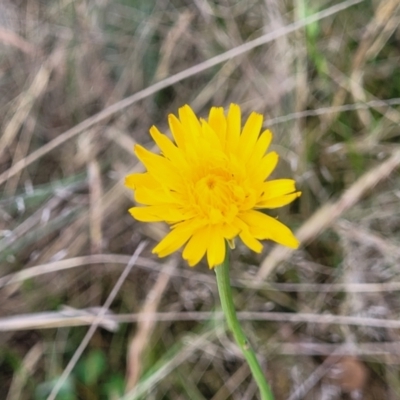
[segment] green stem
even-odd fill
[[[229,252],[226,248],[226,255],[223,263],[215,267],[218,289],[222,307],[224,313],[229,327],[236,341],[249,365],[251,371],[260,391],[262,400],[273,400],[274,398],[270,388],[254,352],[244,333],[238,320],[234,306],[229,273]]]

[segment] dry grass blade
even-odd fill
[[[15,106],[11,112],[12,116],[4,128],[0,143],[0,157],[14,139],[23,123],[26,119],[36,101],[46,90],[49,80],[51,71],[47,65],[43,65],[39,70],[34,79],[31,85],[26,92],[20,94],[19,98]]]
[[[103,325],[106,329],[111,330],[115,329],[117,323],[136,323],[140,321],[153,322],[187,321],[222,320],[224,317],[222,313],[216,312],[155,312],[151,314],[123,314],[117,315],[109,314],[105,314],[99,317],[99,314],[94,315],[93,311],[97,310],[90,309],[88,310],[72,310],[56,312],[48,312],[1,318],[0,321],[0,331],[6,332],[7,331],[37,329],[46,329],[58,327],[79,326],[93,325],[94,323]],[[373,327],[392,329],[400,329],[400,320],[325,314],[301,313],[267,312],[238,312],[238,318],[243,321],[267,321],[284,322],[296,324],[300,323],[326,325],[347,325]]]
[[[10,30],[3,28],[0,27],[0,42],[14,47],[17,48],[23,52],[29,54],[29,55],[33,55],[36,51],[35,47],[30,43],[25,40],[20,36]]]
[[[316,368],[303,384],[297,387],[293,393],[289,396],[288,400],[298,400],[303,399],[310,390],[322,379],[324,375],[326,375],[331,368],[333,363],[337,361],[338,355],[336,352],[337,351],[339,354],[340,348],[327,357],[321,365]]]
[[[225,400],[229,398],[235,391],[242,382],[248,377],[250,373],[249,368],[247,364],[243,364],[229,379],[225,384],[210,400]]]
[[[290,121],[307,117],[325,115],[325,114],[346,112],[360,109],[364,109],[373,108],[377,109],[380,107],[387,108],[396,105],[400,105],[400,98],[392,98],[394,99],[382,100],[378,100],[378,99],[365,102],[361,102],[350,104],[345,104],[340,106],[324,107],[313,110],[307,110],[299,112],[288,114],[278,117],[269,119],[265,121],[265,125],[268,127],[278,124],[288,122]]]
[[[0,331],[19,330],[46,329],[65,327],[83,326],[92,325],[98,318],[99,308],[92,308],[88,310],[76,310],[69,308],[64,310],[55,312],[48,312],[34,313],[23,315],[16,315],[3,318],[1,322]],[[119,325],[115,322],[107,312],[97,324],[108,331],[115,331]]]
[[[365,359],[371,358],[376,360],[377,358],[389,360],[393,355],[393,360],[399,359],[400,353],[400,342],[381,342],[359,343],[349,346],[344,346],[341,344],[319,343],[295,342],[297,343],[274,343],[270,345],[276,349],[276,352],[282,354],[291,355],[328,356],[334,353],[339,356],[356,356]]]
[[[139,319],[135,335],[130,342],[127,358],[126,387],[124,392],[130,392],[135,387],[139,380],[142,369],[143,360],[142,358],[151,338],[151,336],[156,320],[152,319]],[[158,277],[156,282],[150,290],[147,296],[141,311],[141,314],[148,316],[155,313],[159,305],[162,296],[170,280],[171,276],[177,265],[177,259],[175,258],[170,265],[164,266]]]
[[[307,283],[275,283],[268,285],[255,284],[254,281],[239,281],[244,287],[256,289],[273,290],[284,292],[297,292],[320,293],[336,293],[340,292],[351,293],[370,293],[391,292],[400,291],[400,282],[372,283],[333,283],[329,284]]]
[[[97,152],[95,148],[96,144],[95,136],[99,133],[93,130],[81,137],[81,141],[79,142],[80,152],[87,166],[87,170],[89,190],[89,198],[90,204],[89,211],[89,224],[91,252],[94,253],[100,253],[102,249],[103,239],[102,223],[103,219],[102,205],[103,189],[101,170],[99,163],[96,157]]]
[[[32,347],[25,356],[19,371],[14,374],[12,382],[9,390],[7,396],[6,400],[17,400],[21,399],[22,392],[28,378],[33,372],[44,352],[43,344],[39,342]]]
[[[18,283],[31,278],[45,274],[57,272],[90,264],[113,263],[122,264],[126,265],[132,256],[125,255],[103,254],[96,254],[98,255],[84,256],[65,260],[57,261],[25,269],[13,274],[0,278],[0,287],[2,287],[13,284]],[[141,261],[146,264],[146,259]]]

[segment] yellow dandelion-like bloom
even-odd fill
[[[262,246],[260,240],[268,239],[291,248],[297,248],[298,242],[290,229],[276,219],[259,211],[261,209],[273,209],[290,203],[301,195],[295,188],[295,180],[281,179],[266,181],[278,163],[278,153],[272,152],[265,154],[273,137],[268,129],[260,133],[263,121],[262,115],[252,112],[241,130],[241,111],[239,105],[231,104],[226,117],[222,107],[211,107],[208,120],[198,119],[190,107],[186,105],[179,109],[179,118],[171,114],[168,119],[174,142],[152,125],[149,132],[161,151],[162,155],[154,154],[138,144],[133,151],[146,168],[147,172],[128,175],[124,184],[134,191],[135,201],[145,206],[134,207],[129,210],[133,217],[140,221],[147,222],[166,221],[172,229],[156,246],[152,251],[162,258],[184,246],[183,257],[193,267],[206,255],[210,269],[222,263],[225,257],[226,241],[233,247],[233,239],[238,236],[252,251],[261,252]]]

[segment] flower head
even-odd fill
[[[162,258],[184,246],[183,257],[193,267],[206,255],[210,269],[223,262],[226,250],[225,241],[232,244],[237,235],[252,251],[261,252],[262,246],[260,240],[268,239],[292,248],[297,248],[298,242],[289,228],[274,218],[262,213],[259,209],[273,209],[290,203],[301,195],[295,188],[295,181],[290,179],[266,180],[277,165],[278,155],[274,152],[266,153],[272,138],[271,132],[267,129],[260,134],[263,117],[253,111],[241,130],[241,111],[238,105],[231,104],[226,116],[221,107],[211,107],[208,120],[198,119],[190,107],[186,105],[179,109],[179,118],[171,114],[168,119],[174,142],[152,125],[149,132],[161,151],[162,155],[154,154],[138,144],[133,151],[146,168],[148,172],[131,174],[126,177],[125,185],[134,191],[136,201],[144,206],[134,207],[129,210],[133,217],[144,222],[166,221],[172,229],[152,250]]]

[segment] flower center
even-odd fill
[[[224,169],[210,169],[196,180],[192,188],[192,195],[194,200],[193,204],[197,212],[202,218],[206,218],[211,224],[228,223],[237,215],[241,205],[245,200],[245,192],[235,178],[232,173]]]
[[[207,181],[206,183],[209,189],[212,190],[213,190],[216,184],[216,180],[215,180],[214,176],[209,176],[208,178],[207,176]]]

